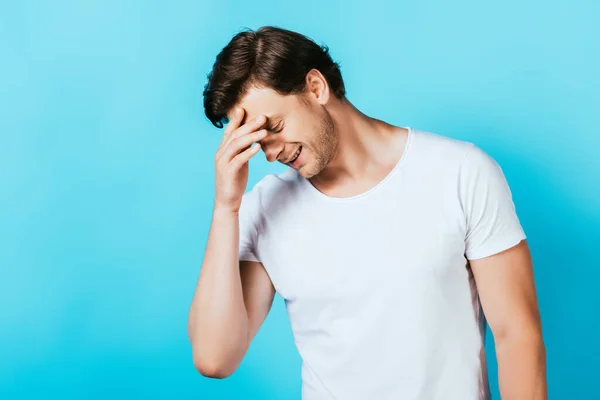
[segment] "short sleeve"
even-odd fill
[[[256,245],[258,236],[258,224],[260,220],[260,200],[258,188],[255,187],[243,195],[239,213],[239,261],[253,261],[260,262],[257,255]]]
[[[466,154],[460,171],[459,186],[459,193],[464,213],[466,226],[465,245],[465,257],[470,260],[484,258],[513,247],[526,238],[526,236],[518,218],[510,189],[502,170],[496,161],[476,146],[472,146]]]

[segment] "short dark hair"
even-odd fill
[[[326,45],[318,45],[311,39],[299,33],[273,26],[264,26],[255,31],[249,29],[245,29],[236,34],[217,56],[203,93],[205,113],[208,118],[216,127],[221,128],[228,120],[227,113],[233,107],[252,85],[270,88],[283,95],[304,93],[306,74],[312,69],[317,69],[325,77],[332,92],[336,97],[342,99],[346,95],[339,64],[333,61]]]

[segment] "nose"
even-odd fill
[[[268,140],[262,140],[260,143],[264,153],[268,162],[272,162],[277,161],[284,147],[282,144],[278,144]]]
[[[268,162],[273,162],[277,160],[279,152],[274,149],[273,146],[270,146],[266,148],[263,147],[263,150],[265,154],[265,156]]]

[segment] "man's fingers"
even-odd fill
[[[231,160],[235,157],[240,153],[244,151],[255,142],[259,141],[265,137],[268,132],[264,129],[257,132],[252,131],[252,132],[242,136],[236,138],[231,140],[224,150],[223,156],[227,161]]]
[[[236,169],[240,168],[252,158],[257,153],[260,148],[260,143],[257,143],[253,146],[251,146],[244,151],[240,153],[234,157],[231,163]]]
[[[225,129],[223,138],[222,143],[225,143],[229,137],[235,130],[239,128],[243,119],[245,114],[245,110],[240,106],[236,107],[230,120]]]
[[[225,137],[217,152],[215,156],[216,159],[220,158],[224,153],[229,148],[232,141],[249,134],[255,134],[266,122],[266,117],[262,115],[251,121],[246,122],[246,123],[229,134],[229,136]]]
[[[262,115],[260,115],[252,120],[248,121],[243,125],[234,131],[229,137],[225,144],[226,146],[233,140],[237,138],[245,135],[259,130],[265,123],[267,119]]]
[[[233,118],[227,126],[222,143],[226,145],[232,138],[240,136],[251,132],[257,130],[263,126],[266,122],[266,118],[264,115],[260,115],[255,118],[251,120],[246,120],[242,126],[241,123],[246,115],[247,115],[245,110],[241,107],[237,107],[233,113]]]

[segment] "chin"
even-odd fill
[[[306,175],[310,175],[306,173],[310,171],[307,171],[306,165],[302,165],[303,166],[299,166],[301,167],[297,169],[297,173],[303,177],[307,179],[311,177]]]
[[[296,170],[298,174],[305,178],[309,178],[306,176],[305,169],[304,167],[300,167],[300,168]]]
[[[315,171],[309,163],[308,165],[304,165],[299,168],[297,172],[300,175],[306,179],[309,179],[313,177],[319,173],[321,171]]]

